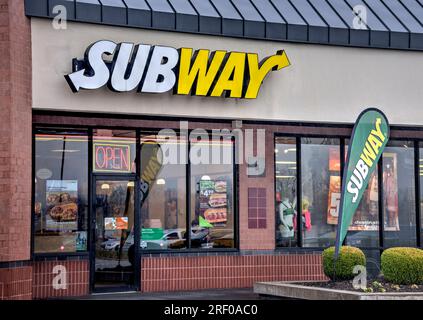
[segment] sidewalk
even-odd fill
[[[149,293],[132,292],[114,293],[96,294],[76,299],[83,300],[256,300],[261,299],[259,295],[254,293],[252,288],[245,289],[223,289],[209,290],[193,291],[171,292]]]

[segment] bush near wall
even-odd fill
[[[388,281],[397,284],[423,284],[423,250],[417,248],[399,247],[391,248],[384,251],[381,256],[381,267],[384,278]]]
[[[336,273],[334,273],[334,259],[335,247],[330,247],[324,250],[322,254],[323,271],[326,276],[333,280],[349,280],[354,278],[356,274],[353,273],[354,267],[358,265],[366,266],[366,258],[363,252],[359,249],[354,247],[346,246],[342,246],[340,250],[339,256],[336,265]]]

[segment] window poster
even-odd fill
[[[77,223],[78,211],[78,182],[75,180],[47,180],[46,183],[46,217],[45,215],[46,230],[55,231],[74,231],[78,229]]]
[[[76,232],[76,238],[75,243],[76,241],[75,247],[76,245],[76,251],[86,251],[87,249],[87,232],[85,231],[80,231]]]
[[[225,224],[227,221],[227,181],[223,180],[204,180],[200,181],[200,186],[199,207],[200,213],[205,219],[207,221],[212,224]]]
[[[397,154],[393,153],[384,153],[383,158],[383,185],[384,195],[383,197],[385,213],[384,218],[384,231],[399,231],[398,204],[398,192],[397,159]]]
[[[127,230],[129,229],[128,222],[128,217],[107,217],[105,218],[104,219],[104,228],[106,231],[121,230]]]
[[[341,193],[341,177],[339,176],[330,176],[329,187],[328,200],[328,204],[327,223],[330,224],[337,224],[339,212]]]
[[[353,217],[353,221],[348,229],[350,231],[373,231],[378,230],[378,206],[377,175],[374,175],[370,180],[369,185],[357,210]],[[341,181],[340,176],[331,176],[330,179],[329,195],[328,200],[328,207],[327,224],[337,225],[340,207],[341,187]]]
[[[329,152],[329,171],[338,171],[338,173],[341,169],[340,162],[340,156],[339,147],[330,147]]]

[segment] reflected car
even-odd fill
[[[143,249],[152,249],[150,250],[166,249],[174,243],[178,241],[183,239],[185,232],[185,230],[179,229],[168,229],[170,230],[165,230],[164,234],[162,238],[158,240],[142,240],[141,238],[140,247]]]
[[[213,244],[210,240],[209,230],[205,229],[195,228],[193,228],[191,234],[191,248],[212,248]],[[167,246],[171,249],[180,249],[187,248],[186,239],[185,234],[182,239],[173,241],[172,243]]]
[[[142,240],[141,238],[140,244],[141,249],[154,250],[166,249],[174,243],[184,239],[185,231],[184,229],[168,229],[163,231],[164,233],[161,239],[155,240]],[[126,241],[123,248],[123,251],[128,251],[130,247],[134,244],[134,239],[133,232],[131,232]]]
[[[120,241],[115,239],[108,239],[108,240],[104,242],[99,246],[102,248],[109,251],[114,250],[118,251],[120,247]]]

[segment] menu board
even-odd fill
[[[78,182],[75,180],[46,180],[46,215],[45,220],[46,226],[46,230],[55,231],[74,231],[78,229],[77,223],[78,211]]]
[[[200,183],[200,190],[199,205],[200,215],[204,217],[205,220],[212,224],[225,224],[227,221],[227,208],[228,204],[227,193],[227,181],[223,180],[201,180]]]

